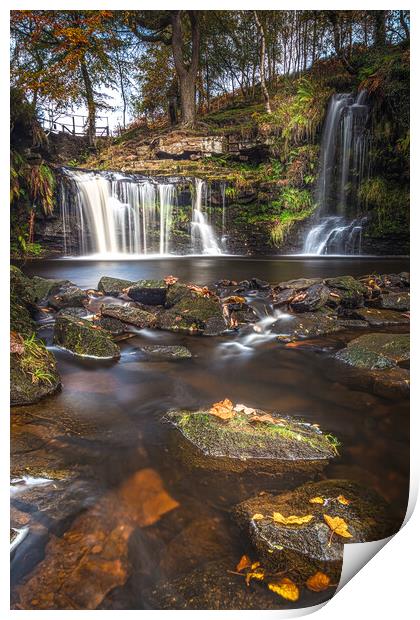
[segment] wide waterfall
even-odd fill
[[[322,135],[318,184],[316,194],[318,209],[314,224],[308,233],[304,243],[303,254],[361,254],[362,229],[365,220],[359,215],[359,190],[362,182],[368,174],[369,133],[367,127],[369,108],[366,102],[366,92],[362,91],[355,96],[350,94],[334,94],[330,101]]]
[[[65,254],[92,255],[104,257],[123,257],[141,255],[166,255],[176,252],[178,248],[174,241],[174,219],[181,208],[178,204],[178,179],[163,180],[116,173],[64,169],[61,187],[61,212]],[[210,210],[202,195],[207,192],[205,181],[195,178],[195,190],[189,193],[191,202],[183,206],[183,224],[189,232],[191,243],[182,248],[182,253],[220,254],[221,250],[215,232],[208,219]],[[182,179],[184,187],[189,180]],[[224,200],[223,187],[221,191]]]

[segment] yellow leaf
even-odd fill
[[[306,584],[307,588],[315,592],[320,592],[328,588],[330,584],[330,578],[325,574],[319,571],[307,579]]]
[[[247,568],[250,568],[251,566],[251,562],[250,558],[246,555],[243,555],[240,560],[236,567],[236,571],[240,572]]]
[[[261,568],[259,570],[251,571],[247,573],[246,578],[245,580],[247,585],[249,585],[250,581],[254,579],[254,580],[261,581],[265,578],[265,570]]]
[[[349,505],[350,503],[350,502],[345,496],[341,495],[340,495],[337,497],[337,501],[342,504],[345,505]]]
[[[331,530],[332,530],[332,534],[336,534],[342,537],[347,538],[351,538],[352,536],[348,530],[348,525],[345,520],[339,517],[332,517],[328,515],[324,514],[324,519]],[[329,544],[330,546],[332,536],[331,534]]]
[[[266,518],[261,513],[257,513],[252,516],[252,520],[256,521]]]
[[[258,561],[255,562],[251,564],[251,569],[253,570],[261,566],[261,563]]]
[[[293,515],[286,517],[279,513],[274,511],[272,519],[277,523],[280,523],[284,525],[301,525],[309,522],[313,519],[313,515],[309,515],[299,516]]]
[[[316,496],[318,497],[311,498],[309,501],[309,503],[316,504],[322,504],[324,503],[324,499],[322,497]]]
[[[285,599],[294,602],[299,599],[299,589],[293,581],[286,577],[284,577],[278,582],[272,582],[268,583],[268,588],[272,591],[281,596]]]

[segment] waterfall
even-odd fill
[[[206,183],[201,179],[195,178],[195,204],[193,208],[193,212],[191,226],[191,242],[194,253],[213,255],[222,253],[212,227],[208,221],[207,215],[203,210],[203,188],[206,192],[207,188]]]
[[[64,251],[66,255],[76,253],[83,256],[94,255],[109,257],[123,257],[129,255],[167,255],[179,248],[174,236],[174,219],[178,211],[177,202],[177,183],[185,187],[186,179],[169,179],[164,182],[159,179],[109,172],[86,171],[63,169],[60,200]],[[207,190],[205,182],[195,178],[194,202],[192,206],[192,218],[190,222],[183,220],[186,233],[191,227],[191,245],[182,248],[184,253],[221,254],[216,236],[208,220],[207,210],[207,199],[202,196]],[[191,213],[191,202],[183,205]],[[185,244],[185,234],[181,230],[182,240]]]
[[[361,184],[367,173],[367,157],[369,146],[369,134],[367,128],[369,108],[366,102],[366,92],[362,91],[355,96],[350,94],[334,94],[330,101],[322,134],[318,183],[316,193],[318,209],[315,223],[308,233],[304,243],[303,253],[308,254],[349,254],[360,253],[362,230],[364,218],[358,217],[359,202],[358,195]]]

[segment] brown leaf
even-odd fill
[[[315,592],[320,592],[328,588],[330,584],[330,578],[325,574],[319,571],[307,579],[306,584],[307,588]]]
[[[180,279],[172,275],[169,275],[165,277],[164,280],[167,285],[172,285],[176,283],[176,282]]]
[[[295,583],[291,579],[284,577],[278,582],[268,582],[268,588],[285,599],[294,602],[298,600],[300,594],[299,589]]]
[[[248,419],[252,422],[265,423],[276,424],[276,420],[270,415],[268,414],[265,414],[261,415],[253,415]]]
[[[286,517],[282,515],[282,514],[278,512],[274,512],[272,518],[274,522],[283,524],[284,525],[301,525],[310,522],[314,518],[313,515],[309,515],[299,516],[293,515]]]
[[[240,572],[246,569],[251,567],[252,563],[250,559],[247,555],[243,555],[240,560],[236,567],[236,571]]]
[[[233,403],[229,399],[225,399],[214,404],[209,411],[209,413],[220,418],[224,420],[230,419],[234,417],[235,413],[233,409]]]

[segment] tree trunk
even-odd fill
[[[260,32],[261,39],[260,60],[260,70],[261,88],[263,95],[265,104],[266,112],[271,115],[271,108],[269,95],[265,80],[265,68],[266,46],[266,40],[264,30],[262,25],[259,19],[256,11],[254,11],[255,20],[258,28]]]
[[[174,11],[171,16],[172,30],[172,46],[175,68],[178,76],[180,87],[181,109],[181,123],[186,126],[194,126],[196,117],[195,102],[195,85],[197,76],[199,61],[199,52],[200,42],[198,18],[196,11],[188,11],[191,28],[192,45],[191,60],[189,67],[186,66],[183,59],[183,40],[181,20],[181,11]]]
[[[89,146],[95,146],[96,142],[96,106],[94,98],[92,83],[89,74],[84,56],[81,57],[80,64],[81,72],[85,90],[85,96],[88,112],[88,136]]]
[[[376,47],[385,47],[386,43],[386,21],[387,11],[374,11],[374,43]]]

